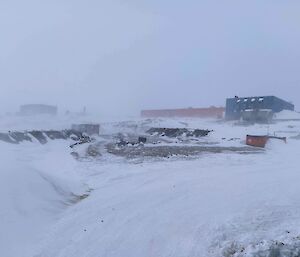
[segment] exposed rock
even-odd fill
[[[197,129],[191,130],[193,129],[179,128],[151,128],[145,132],[151,135],[155,135],[171,137],[179,137],[183,136],[190,137],[203,137],[208,135],[213,130],[207,130]]]
[[[194,156],[199,155],[203,153],[217,153],[230,152],[234,152],[242,154],[253,153],[258,153],[264,150],[257,149],[250,147],[232,147],[210,146],[196,146],[180,145],[176,146],[172,145],[168,146],[169,145],[146,146],[146,147],[142,145],[132,146],[119,147],[114,144],[107,144],[106,148],[109,153],[119,156],[127,158],[150,157],[160,157],[183,156]]]
[[[70,139],[76,141],[78,141],[84,137],[90,139],[90,138],[85,136],[80,132],[72,130],[64,130],[60,131],[56,130],[34,130],[30,131],[26,131],[22,132],[14,131],[10,131],[6,133],[0,133],[0,141],[3,141],[7,143],[18,144],[25,141],[30,142],[32,142],[32,139],[35,139],[42,144],[46,143],[50,140],[59,140],[57,139],[65,140]]]

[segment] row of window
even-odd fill
[[[238,103],[239,103],[243,101],[244,102],[249,102],[247,101],[256,102],[254,101],[263,102],[264,100],[264,98],[262,97],[258,98],[247,99],[249,98],[239,99],[235,102]]]

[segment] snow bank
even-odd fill
[[[51,231],[39,256],[60,257],[70,256],[75,257],[92,257],[97,256],[118,257],[129,256],[134,257],[147,256],[151,257],[178,256],[228,257],[239,256],[268,256],[274,247],[281,242],[291,243],[287,249],[297,249],[300,241],[296,239],[300,234],[300,207],[299,180],[300,180],[298,151],[299,141],[292,141],[288,144],[277,142],[270,144],[265,154],[256,155],[208,154],[197,160],[189,161],[176,161],[136,164],[116,163],[104,164],[91,163],[86,166],[86,175],[91,176],[88,184],[95,189],[90,197],[65,212],[62,218]]]
[[[203,154],[196,160],[172,160],[160,162],[129,163],[111,156],[104,162],[91,161],[77,162],[72,158],[66,141],[52,141],[45,145],[24,143],[19,145],[0,144],[0,153],[3,160],[0,171],[1,223],[0,242],[1,254],[6,257],[93,257],[97,256],[106,257],[163,257],[167,256],[182,257],[200,257],[277,256],[291,256],[300,249],[300,192],[299,188],[300,174],[299,170],[300,162],[299,156],[300,141],[289,139],[287,144],[280,141],[270,141],[264,153],[260,154],[239,155],[230,153],[218,154]],[[285,122],[271,125],[235,126],[230,123],[220,123],[192,119],[190,120],[165,120],[147,121],[148,126],[159,125],[165,127],[181,125],[190,128],[206,128],[215,130],[207,139],[225,145],[243,145],[246,134],[272,134],[279,130],[282,137],[300,129],[298,122]],[[77,196],[82,194],[89,188],[93,189],[89,197],[80,202]],[[114,128],[120,130],[127,124],[121,123]]]
[[[274,119],[277,120],[300,120],[300,113],[294,111],[284,110],[280,112],[275,114]]]
[[[63,151],[62,143],[60,143],[46,147],[38,144],[25,144],[17,146],[3,143],[0,143],[1,168],[0,171],[0,201],[1,205],[0,212],[1,225],[0,242],[1,256],[10,257],[23,256],[21,257],[33,256],[37,242],[41,240],[41,237],[57,219],[61,212],[75,200],[77,194],[82,194],[86,189],[81,180],[74,171],[74,161],[67,155],[67,151]]]

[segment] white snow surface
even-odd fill
[[[298,112],[286,110],[280,112],[276,114],[275,115],[275,119],[290,120],[300,120],[300,113]]]
[[[52,141],[44,145],[36,143],[25,143],[14,145],[0,142],[1,165],[0,174],[0,195],[1,199],[0,220],[0,256],[7,257],[152,257],[261,256],[272,256],[269,251],[279,251],[276,246],[284,246],[285,255],[281,253],[273,256],[294,256],[300,248],[300,174],[299,141],[288,138],[300,133],[300,122],[292,121],[269,125],[239,126],[230,123],[192,119],[161,119],[144,121],[135,120],[136,124],[148,122],[149,126],[202,128],[215,130],[206,140],[224,145],[243,146],[246,134],[274,134],[288,137],[287,145],[281,141],[271,140],[262,154],[242,154],[233,153],[205,154],[193,159],[178,159],[137,162],[126,161],[112,156],[106,156],[105,160],[78,162],[71,156],[68,141]],[[0,127],[1,131],[19,129],[23,126],[16,120],[2,123]],[[103,123],[102,129],[107,133],[111,130],[123,129],[111,123]],[[58,123],[57,128],[66,127],[70,124]],[[79,196],[87,193],[88,197],[80,200]]]
[[[60,214],[67,210],[71,203],[76,200],[76,196],[84,193],[88,188],[83,181],[76,169],[77,163],[66,150],[66,142],[60,142],[51,143],[44,146],[29,143],[21,145],[13,145],[7,144],[0,142],[1,163],[0,176],[0,199],[1,203],[0,216],[0,256],[6,257],[33,256],[36,244],[40,241],[43,234],[47,234],[50,224],[55,223],[58,219]]]

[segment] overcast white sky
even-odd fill
[[[25,103],[45,103],[58,105],[63,110],[80,110],[84,105],[101,113],[116,114],[138,113],[140,109],[152,108],[199,107],[213,105],[225,105],[225,97],[256,95],[275,95],[294,102],[298,111],[300,106],[300,0],[255,0],[241,1],[187,0],[183,1],[169,0],[50,0],[0,0],[0,30],[1,34],[0,47],[0,108],[5,111],[16,111],[19,105]]]

